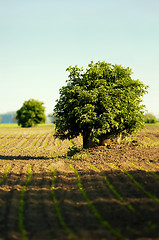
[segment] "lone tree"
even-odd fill
[[[96,63],[91,62],[86,70],[82,68],[74,67],[70,66],[65,70],[69,72],[69,76],[67,81],[67,86],[62,87],[60,90],[60,97],[56,104],[54,109],[55,117],[56,136],[62,139],[71,139],[78,136],[80,133],[83,137],[83,147],[85,148],[92,147],[96,145],[103,145],[105,139],[124,133],[126,134],[131,133],[140,128],[144,122],[144,105],[141,104],[142,100],[141,97],[145,94],[148,87],[138,80],[134,80],[131,78],[132,70],[129,68],[125,68],[120,65],[112,65],[108,63],[100,61]]]
[[[20,124],[23,127],[32,127],[36,125],[41,123],[45,123],[46,119],[45,112],[45,107],[43,106],[43,102],[40,102],[36,100],[32,99],[29,100],[24,102],[22,107],[16,112],[16,118],[19,126]]]

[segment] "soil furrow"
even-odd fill
[[[40,224],[42,229],[43,225],[41,219],[41,197],[39,193],[40,189],[41,181],[41,175],[36,173],[34,170],[34,165],[30,165],[32,166],[32,177],[28,183],[27,187],[26,188],[24,200],[25,208],[24,214],[23,216],[24,220],[24,224],[26,232],[27,235],[29,239],[32,239],[36,233],[37,233],[40,228]]]
[[[71,236],[67,230],[66,225],[79,240],[120,240],[119,235],[115,235],[114,228],[119,233],[131,240],[148,239],[158,239],[159,235],[158,231],[159,227],[159,193],[159,145],[154,146],[154,142],[158,141],[159,126],[154,127],[150,126],[136,135],[133,139],[129,138],[128,142],[114,143],[107,146],[103,146],[96,148],[81,150],[72,147],[75,142],[77,147],[81,147],[81,136],[76,139],[63,141],[54,138],[53,133],[54,127],[42,126],[31,128],[0,128],[0,146],[4,145],[0,150],[0,184],[0,239],[7,240],[22,240],[23,236],[22,231],[18,228],[19,216],[22,219],[23,227],[27,234],[29,240],[43,240],[47,239],[66,240],[70,240]],[[28,167],[32,165],[32,177],[25,188],[24,196],[20,194],[25,185],[28,174]],[[80,176],[80,181],[74,171],[69,168],[70,163],[78,172]],[[53,176],[50,167],[56,171],[56,178],[53,183]],[[95,171],[90,167],[90,163],[101,171]],[[20,200],[23,200],[22,210],[20,215]],[[127,206],[132,206],[139,215],[139,216]],[[12,166],[7,175],[5,175],[7,167]],[[109,163],[115,164],[118,168],[112,168]],[[107,181],[104,180],[106,175]]]
[[[10,148],[15,145],[18,140],[19,143],[19,138],[21,137],[21,133],[20,135],[13,137],[13,139],[5,142],[2,144],[1,143],[0,150],[3,150],[1,151],[8,149],[6,148]]]
[[[42,166],[43,165],[39,163],[39,165],[33,163],[32,166],[32,177],[26,188],[25,197],[25,204],[24,221],[24,225],[26,230],[29,237],[29,239],[50,239],[52,230],[51,226],[53,226],[53,222],[49,223],[47,217],[45,209],[45,205],[49,202],[49,207],[46,211],[51,210],[51,206],[53,205],[51,200],[49,201],[49,197],[51,198],[51,194],[50,187],[47,181],[46,180],[47,175],[46,170],[46,168]]]
[[[45,221],[46,227],[46,231],[48,228],[48,232],[47,235],[49,235],[50,239],[58,239],[59,237],[59,233],[62,231],[58,222],[58,220],[55,209],[54,204],[52,200],[51,185],[52,175],[50,171],[49,166],[45,167],[45,168],[41,165],[40,171],[43,172],[42,177],[41,191],[42,203],[42,210],[43,218]],[[46,170],[47,168],[47,172]]]
[[[55,192],[56,196],[62,215],[63,218],[66,222],[68,226],[76,236],[80,239],[97,239],[97,235],[100,238],[105,236],[109,236],[109,233],[106,233],[104,227],[99,224],[98,221],[93,215],[89,207],[87,202],[86,202],[78,188],[77,183],[77,179],[75,174],[71,172],[69,173],[63,173],[58,172],[57,175]]]
[[[2,223],[3,221],[2,228],[2,233],[4,238],[7,239],[21,239],[21,238],[18,227],[19,210],[20,192],[26,178],[26,170],[25,172],[26,165],[20,163],[21,167],[17,168],[16,164],[14,164],[6,180],[1,189],[3,192],[5,204],[4,205],[3,212],[1,213]]]

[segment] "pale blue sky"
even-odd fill
[[[46,108],[46,114],[51,113],[55,105],[55,101],[59,96],[59,89],[65,84],[68,74],[65,70],[69,65],[87,66],[90,61],[105,61],[114,64],[120,64],[123,66],[132,68],[134,73],[132,77],[140,80],[150,86],[149,92],[144,98],[144,103],[148,111],[159,116],[159,8],[159,0],[53,0],[0,0],[0,103],[0,113],[18,110],[22,105],[24,101],[33,98],[40,101],[43,101]]]

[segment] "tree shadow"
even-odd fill
[[[64,172],[57,169],[54,188],[52,188],[53,180],[53,175],[51,171],[41,171],[41,173],[33,172],[32,176],[25,189],[24,198],[23,225],[29,239],[70,239],[69,235],[62,222],[66,224],[68,229],[76,235],[78,239],[118,239],[110,228],[101,223],[107,222],[114,230],[118,229],[127,239],[148,238],[155,238],[159,237],[158,231],[159,227],[159,203],[153,200],[135,184],[131,180],[128,176],[121,172],[116,170],[112,171],[105,171],[100,174],[94,171],[80,171],[81,185],[79,189],[77,175],[73,172]],[[18,174],[16,171],[9,173],[0,187],[0,238],[5,239],[22,239],[20,231],[18,227],[19,223],[19,211],[20,201],[22,197],[21,193],[26,181],[28,175],[22,172]],[[142,185],[144,189],[159,198],[159,180],[143,171],[130,171],[129,173]],[[105,181],[103,174],[108,180],[124,200],[119,200]],[[52,192],[54,190],[56,200],[55,202]],[[130,205],[136,210],[131,210]],[[62,217],[59,217],[59,211]],[[91,206],[94,206],[95,211]]]
[[[0,155],[0,159],[3,160],[39,160],[37,159],[41,160],[50,159],[50,157],[42,156],[31,156],[27,155],[29,156],[23,155],[25,156],[19,155],[15,156],[13,155],[9,156],[11,155]]]

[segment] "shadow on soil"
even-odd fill
[[[68,173],[57,171],[57,176],[55,182],[55,195],[58,207],[57,211],[51,190],[52,180],[53,176],[51,172],[33,173],[32,177],[27,186],[24,195],[23,225],[29,239],[60,239],[71,239],[64,226],[63,221],[67,226],[77,237],[77,239],[83,240],[94,239],[98,240],[103,239],[120,239],[113,234],[110,230],[101,223],[96,215],[92,210],[90,206],[90,201],[98,212],[102,220],[110,224],[113,229],[118,229],[126,239],[130,239],[147,238],[151,239],[159,237],[159,202],[155,201],[148,196],[135,184],[130,180],[128,176],[119,171],[105,171],[103,173],[123,199],[122,201],[117,199],[104,180],[103,176],[93,171],[85,172],[79,171],[81,178],[82,186],[87,196],[87,201],[84,197],[78,187],[76,174],[70,172]],[[27,174],[18,174],[10,172],[0,187],[0,239],[23,239],[18,227],[19,221],[19,209],[22,189],[25,184],[27,178]],[[142,185],[145,190],[155,196],[159,200],[159,180],[150,174],[142,171],[130,171],[129,173]],[[133,206],[133,211],[127,206]],[[58,215],[62,216],[59,222]],[[0,178],[4,177],[1,173]]]
[[[0,155],[0,159],[3,160],[39,160],[37,159],[41,160],[50,159],[50,157],[41,156],[35,157],[37,156],[28,156],[30,155],[26,156],[27,155],[24,156],[20,155],[16,156],[10,155],[12,156],[7,155],[9,156],[4,155]]]
[[[46,157],[48,156],[39,156],[35,157],[37,156],[27,155],[29,156],[25,155],[24,156],[22,155],[15,155],[17,156],[11,155],[0,155],[0,159],[5,160],[39,160],[37,159],[42,160],[53,159],[64,158],[71,157],[75,155],[80,152],[81,148],[79,148],[74,146],[67,149],[69,150],[65,153],[67,154],[54,154],[54,156],[50,157],[51,156]]]

